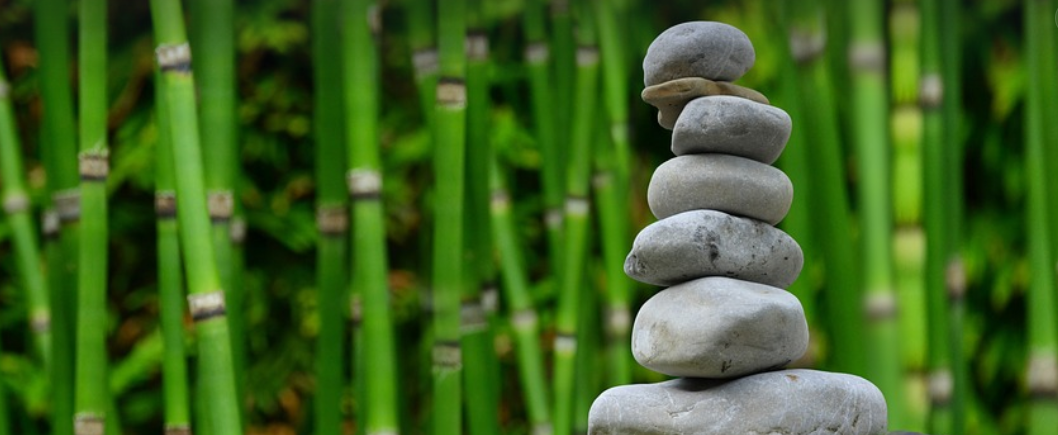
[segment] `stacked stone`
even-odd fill
[[[656,168],[648,189],[648,205],[658,220],[640,232],[625,263],[626,274],[642,282],[666,287],[651,298],[640,308],[632,332],[632,352],[638,362],[651,370],[680,378],[656,384],[621,386],[610,389],[597,398],[590,411],[590,434],[723,434],[819,434],[870,435],[886,433],[886,404],[879,390],[865,379],[849,375],[809,370],[781,370],[784,366],[801,357],[807,349],[809,336],[804,311],[798,299],[785,290],[797,277],[804,263],[801,248],[790,236],[773,226],[787,215],[794,191],[787,175],[770,165],[779,157],[791,133],[791,118],[756,91],[732,84],[752,66],[756,56],[747,35],[732,26],[714,22],[689,22],[667,29],[650,46],[644,61],[646,87],[642,98],[659,109],[659,124],[673,131],[671,148],[676,157]]]

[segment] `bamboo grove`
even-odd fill
[[[802,0],[679,1],[605,0],[190,0],[14,0],[0,6],[0,435],[164,433],[570,434],[586,432],[588,406],[608,386],[664,379],[636,365],[628,345],[636,310],[657,288],[635,283],[622,272],[635,232],[652,222],[644,195],[651,171],[666,159],[668,135],[639,96],[645,48],[661,30],[685,20],[721,20],[746,31],[757,51],[756,65],[739,84],[759,90],[792,116],[796,127],[779,164],[795,185],[794,205],[780,227],[802,244],[807,268],[790,290],[803,302],[813,337],[808,354],[793,365],[855,373],[879,385],[889,401],[889,430],[969,434],[1053,434],[1058,424],[1058,72],[1058,0]]]

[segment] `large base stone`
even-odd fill
[[[728,381],[684,378],[653,384],[620,386],[609,389],[597,398],[590,409],[588,435],[886,435],[887,406],[881,392],[871,383],[856,376],[810,370],[797,369],[762,373]]]

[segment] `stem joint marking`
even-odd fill
[[[176,209],[177,205],[176,200],[176,195],[174,191],[157,191],[155,194],[155,208],[156,214],[159,219],[172,219],[176,217]]]
[[[79,164],[79,173],[82,181],[105,181],[109,172],[109,168],[108,155],[106,151],[100,152],[88,152],[82,153],[78,156]]]
[[[233,214],[234,206],[234,198],[231,191],[213,191],[208,193],[207,198],[207,205],[209,217],[213,223],[222,223],[230,221]]]
[[[70,223],[79,221],[81,213],[80,200],[80,188],[74,188],[63,191],[57,192],[53,195],[53,202],[55,205],[56,211],[62,223]]]
[[[29,208],[30,201],[26,194],[19,192],[7,196],[3,201],[3,208],[5,212],[10,215],[25,211]]]
[[[433,344],[432,355],[434,365],[439,368],[458,369],[462,368],[462,356],[460,343],[457,341],[438,341]]]
[[[192,70],[191,65],[191,48],[187,42],[179,44],[163,44],[158,46],[155,51],[156,60],[162,73],[172,72],[186,74],[190,74]]]
[[[74,433],[77,435],[104,435],[105,423],[103,415],[89,412],[76,414],[74,417]]]
[[[191,317],[196,324],[216,317],[222,317],[226,314],[225,299],[224,293],[222,290],[187,295]]]

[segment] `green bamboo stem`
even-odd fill
[[[224,301],[225,293],[221,285],[212,243],[204,180],[197,113],[195,109],[195,86],[190,67],[190,51],[183,23],[183,13],[178,0],[152,0],[151,5],[158,62],[162,77],[162,86],[171,119],[169,133],[173,151],[174,170],[181,175],[176,180],[178,226],[188,286],[190,311],[196,327],[202,370],[199,384],[204,388],[209,412],[205,413],[206,421],[199,422],[207,432],[215,434],[234,434],[242,432],[239,401],[233,362],[230,333],[226,316]]]
[[[340,4],[337,0],[319,0],[313,3],[311,16],[314,84],[315,88],[314,109],[316,149],[317,224],[320,235],[317,247],[317,278],[320,330],[317,345],[316,371],[317,389],[314,412],[316,433],[323,435],[339,434],[342,430],[341,398],[346,379],[343,375],[347,349],[344,334],[344,311],[348,304],[347,293],[348,279],[346,272],[348,261],[348,200],[343,178],[347,160],[344,144],[341,67],[338,44]]]
[[[11,434],[11,426],[5,389],[2,383],[0,383],[0,435],[7,435]],[[2,345],[0,345],[0,356],[3,355]]]
[[[167,105],[163,91],[156,95],[156,121],[159,127],[155,168],[155,195],[157,242],[159,307],[164,351],[162,366],[164,406],[164,428],[167,435],[187,434],[190,430],[189,390],[184,328],[184,298],[177,224],[176,219],[175,176],[173,163],[171,137],[165,133],[171,130]],[[156,84],[161,85],[161,73],[155,72]]]
[[[42,258],[31,213],[31,206],[25,182],[25,172],[22,165],[21,148],[10,98],[10,85],[7,80],[2,61],[0,61],[0,182],[2,186],[0,193],[0,201],[10,227],[17,268],[27,298],[29,329],[32,335],[34,351],[45,367],[50,367],[52,347],[51,320],[48,297],[48,290],[41,262]]]
[[[554,428],[556,434],[568,434],[573,430],[576,392],[575,391],[578,318],[586,311],[595,308],[581,303],[585,289],[585,272],[588,261],[588,248],[590,213],[589,192],[593,136],[597,127],[597,114],[594,102],[598,100],[599,57],[590,16],[584,15],[579,23],[575,101],[567,163],[563,266],[560,275],[559,297],[555,323],[556,334],[554,348],[553,378],[554,392]]]
[[[345,4],[341,13],[345,23],[341,30],[341,60],[346,83],[353,84],[344,88],[345,113],[348,136],[348,168],[347,179],[352,206],[353,228],[352,249],[354,283],[362,305],[362,362],[365,376],[361,378],[365,397],[363,417],[367,434],[393,434],[399,431],[397,395],[397,365],[389,296],[384,217],[381,199],[381,180],[380,137],[378,127],[380,96],[378,92],[379,74],[379,58],[377,42],[381,16],[377,5],[373,1],[359,0]]]
[[[405,13],[407,18],[408,40],[412,55],[412,64],[414,71],[414,76],[419,95],[424,121],[427,126],[433,126],[434,111],[436,96],[435,91],[439,72],[438,65],[438,52],[435,37],[434,8],[432,0],[404,0],[406,7]]]
[[[108,393],[106,381],[106,326],[107,253],[107,210],[106,181],[108,161],[107,135],[106,62],[106,1],[87,1],[80,4],[79,49],[79,89],[80,139],[79,154],[81,182],[81,239],[79,244],[75,379],[75,397],[74,432],[79,435],[104,433],[107,416]]]
[[[566,141],[570,139],[575,101],[576,64],[575,60],[577,47],[574,35],[574,19],[570,4],[571,0],[551,0],[550,5],[551,28],[549,57],[552,65],[551,78],[554,92],[551,94],[550,111],[554,117],[555,160],[551,162],[559,167],[561,186],[566,187],[567,183],[564,179],[567,174],[566,168],[561,164],[567,160],[568,148]],[[563,214],[555,213],[551,219],[551,225],[559,225]],[[553,271],[552,274],[560,274],[560,271]]]
[[[465,5],[462,0],[440,2],[438,17],[440,68],[435,114],[435,127],[434,170],[436,181],[434,218],[433,271],[434,342],[433,349],[433,434],[462,433],[462,357],[459,345],[460,333],[460,299],[463,292],[462,261],[464,253],[463,219],[466,131],[466,104]]]
[[[602,326],[600,316],[601,310],[594,308],[600,306],[600,295],[592,286],[591,280],[585,278],[584,285],[588,290],[583,292],[581,302],[583,309],[578,317],[577,336],[577,351],[575,359],[575,367],[576,378],[574,383],[573,424],[573,434],[588,434],[588,428],[590,409],[595,399],[604,389],[603,385],[606,381],[603,370],[597,369],[605,364],[602,359],[604,347]],[[627,342],[624,347],[629,347]]]
[[[1049,1],[1027,0],[1024,7],[1027,84],[1026,103],[1025,134],[1026,140],[1025,164],[1027,175],[1027,234],[1030,268],[1030,285],[1027,298],[1029,355],[1026,373],[1026,385],[1031,398],[1028,415],[1028,435],[1040,435],[1052,432],[1058,425],[1058,387],[1051,376],[1058,368],[1058,336],[1055,329],[1057,318],[1055,302],[1054,249],[1050,244],[1052,228],[1047,224],[1053,217],[1049,216],[1046,163],[1047,132],[1045,123],[1054,121],[1044,119],[1047,95],[1039,91],[1043,81],[1054,80],[1043,75],[1050,67],[1042,65],[1040,57],[1035,51],[1048,44],[1042,40],[1054,37],[1046,27],[1051,24],[1039,18],[1050,13]]]
[[[491,228],[499,256],[503,293],[508,306],[514,337],[514,343],[519,372],[519,378],[533,435],[544,435],[553,433],[551,422],[542,352],[539,344],[539,317],[533,303],[529,288],[529,282],[511,210],[510,197],[496,164],[490,170],[490,186],[492,191],[490,201]]]

